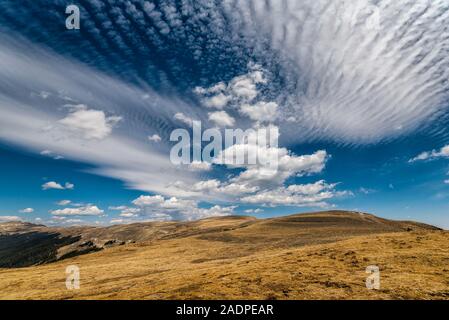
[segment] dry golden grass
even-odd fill
[[[280,240],[276,241],[276,234],[270,236],[276,245],[260,245],[256,238],[264,235],[248,231],[244,239],[240,229],[222,235],[216,239],[197,235],[184,238],[163,240],[149,243],[127,245],[46,265],[17,269],[0,269],[0,298],[5,299],[449,299],[449,233],[442,231],[420,231],[374,234],[358,236],[338,241],[300,246],[290,246]],[[81,271],[81,289],[76,291],[68,291],[65,286],[65,270],[68,265],[78,265]],[[365,268],[370,265],[378,265],[381,271],[381,290],[368,290],[365,286]]]

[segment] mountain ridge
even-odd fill
[[[439,230],[439,228],[421,223],[409,221],[396,221],[380,218],[368,213],[335,210],[329,211],[297,214],[286,216],[263,219],[247,216],[231,216],[215,217],[194,221],[145,222],[104,227],[81,226],[69,227],[48,227],[44,225],[25,222],[9,222],[0,224],[0,268],[26,267],[49,263],[114,247],[135,243],[143,244],[172,239],[195,237],[202,240],[242,243],[257,248],[265,246],[274,246],[285,247],[330,242],[358,235],[378,233],[420,230]]]

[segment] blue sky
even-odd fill
[[[318,210],[341,209],[369,212],[388,218],[418,220],[449,228],[449,151],[448,118],[449,37],[447,30],[449,11],[444,0],[360,1],[361,6],[342,1],[224,1],[220,2],[179,0],[151,1],[138,0],[122,1],[85,0],[72,2],[49,0],[44,2],[0,0],[0,221],[9,221],[18,219],[56,225],[123,223],[152,220],[189,220],[229,214],[243,214],[264,217]],[[177,166],[170,162],[170,133],[181,127],[189,131],[193,120],[200,120],[204,128],[252,128],[275,127],[279,129],[279,147],[264,151],[280,157],[280,169],[268,179],[260,177],[263,168],[214,163]],[[81,30],[65,30],[66,7],[75,3],[81,11]]]

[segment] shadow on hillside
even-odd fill
[[[74,237],[69,236],[63,237],[58,233],[33,232],[9,235],[0,235],[0,268],[11,268],[26,267],[34,265],[56,261],[58,248],[71,244],[80,240],[80,236]]]

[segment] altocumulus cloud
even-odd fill
[[[170,190],[167,181],[182,178],[186,181],[193,181],[194,175],[189,172],[181,172],[173,167],[167,155],[168,146],[161,144],[157,150],[148,147],[147,132],[155,132],[162,137],[168,136],[174,124],[173,115],[181,110],[200,119],[201,115],[194,111],[189,105],[175,97],[171,99],[164,98],[149,88],[143,89],[110,77],[84,65],[54,54],[20,37],[13,39],[2,34],[0,38],[2,57],[0,61],[0,75],[15,85],[13,90],[1,87],[0,104],[2,114],[0,124],[3,129],[0,133],[1,138],[39,153],[43,150],[48,150],[69,160],[74,160],[95,165],[94,173],[123,180],[129,188],[172,194],[180,190]],[[52,98],[44,99],[36,95],[30,95],[30,91],[41,92],[43,87],[52,92]],[[96,92],[92,97],[88,92]],[[145,94],[149,99],[141,99]],[[116,150],[121,150],[119,156]]]
[[[231,213],[234,208],[221,206],[201,207],[196,200],[206,194],[216,200],[225,196],[235,201],[273,205],[322,204],[340,195],[336,184],[322,180],[311,184],[289,184],[290,179],[322,173],[330,156],[324,147],[305,155],[297,155],[282,146],[260,150],[254,145],[252,152],[259,152],[267,158],[279,157],[279,170],[271,171],[263,166],[241,166],[238,175],[228,176],[228,169],[235,169],[225,158],[209,164],[198,162],[185,171],[175,167],[168,160],[168,136],[173,128],[192,125],[193,119],[219,126],[252,126],[273,125],[280,129],[284,142],[294,145],[324,141],[347,145],[363,145],[384,142],[424,130],[430,135],[448,135],[447,129],[432,125],[438,116],[447,112],[449,67],[446,27],[449,23],[447,0],[358,1],[274,0],[221,1],[197,0],[180,4],[162,0],[157,6],[149,1],[127,1],[114,6],[102,1],[83,1],[80,6],[90,19],[84,19],[83,30],[74,41],[55,34],[53,30],[64,18],[64,4],[60,1],[48,1],[50,15],[43,14],[44,23],[33,15],[33,7],[22,6],[19,15],[10,1],[2,1],[0,23],[8,31],[0,36],[0,76],[1,140],[38,152],[52,150],[42,155],[62,157],[94,165],[92,172],[124,181],[127,187],[157,194],[140,199],[135,205],[143,212],[156,216],[155,210],[164,210],[157,218],[165,219],[184,217],[190,209],[191,217]],[[413,161],[447,157],[447,150],[443,148],[419,154]],[[202,176],[217,166],[224,171],[223,179]],[[51,182],[44,189],[67,189],[67,185]],[[368,22],[377,19],[379,24],[374,29]],[[234,145],[235,151],[243,150],[242,145]],[[151,88],[162,88],[162,95]],[[169,61],[161,61],[160,57],[170,57]],[[181,47],[183,56],[176,55]]]
[[[202,82],[220,81],[214,90],[198,88],[203,103],[211,108],[223,109],[236,97],[251,101],[257,97],[257,86],[265,81],[257,72],[252,72],[250,77],[237,75],[245,62],[253,60],[259,62],[278,78],[266,92],[279,106],[279,120],[296,119],[285,132],[292,139],[299,139],[294,135],[299,128],[304,134],[299,138],[303,140],[330,139],[338,142],[360,144],[376,142],[402,136],[418,129],[432,129],[428,121],[443,111],[448,93],[448,65],[449,59],[446,34],[442,31],[449,22],[446,0],[358,1],[273,0],[223,1],[212,3],[208,0],[198,0],[181,4],[162,1],[156,5],[149,1],[129,1],[120,5],[108,5],[101,1],[87,1],[80,5],[82,11],[89,15],[82,26],[89,37],[79,36],[76,41],[61,38],[53,39],[55,24],[64,18],[63,4],[58,1],[48,1],[52,10],[44,24],[33,16],[32,8],[21,8],[21,15],[14,15],[14,19],[4,19],[5,26],[14,29],[25,23],[30,27],[23,34],[37,34],[39,39],[48,40],[48,46],[61,53],[74,52],[81,47],[83,51],[78,58],[85,63],[134,83],[143,83],[165,87],[195,88]],[[10,3],[6,0],[1,6],[6,17],[14,13]],[[41,88],[35,92],[45,92],[46,101],[54,93],[47,88]],[[158,63],[161,56],[170,56],[170,63]],[[183,48],[181,58],[174,53]],[[143,56],[148,58],[144,64],[140,63]],[[224,83],[224,79],[231,79],[236,76],[230,83]],[[110,16],[115,17],[115,23],[110,23]],[[228,68],[216,68],[222,63]]]

